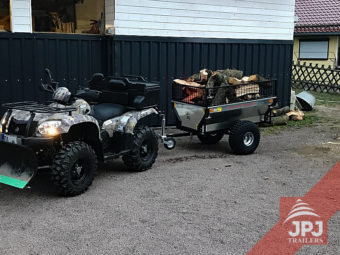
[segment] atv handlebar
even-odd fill
[[[58,88],[59,84],[59,82],[55,82],[52,77],[51,72],[48,68],[45,68],[44,73],[45,71],[45,77],[47,81],[47,83],[43,83],[43,80],[41,83],[41,88],[42,90],[47,92],[54,93],[54,91]]]

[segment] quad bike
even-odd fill
[[[128,76],[117,78],[105,77],[101,74],[95,74],[89,84],[89,88],[79,90],[74,96],[67,88],[58,86],[58,82],[53,81],[50,71],[45,69],[48,82],[42,85],[42,89],[53,94],[53,102],[42,104],[35,102],[8,103],[3,105],[7,110],[0,122],[0,183],[6,184],[19,188],[25,188],[38,170],[43,168],[50,169],[52,182],[59,194],[66,196],[74,196],[85,192],[92,183],[96,173],[98,161],[105,161],[121,157],[130,170],[143,171],[150,169],[156,160],[158,153],[158,137],[148,125],[149,119],[161,115],[157,109],[160,88],[159,84],[146,82],[142,77]]]

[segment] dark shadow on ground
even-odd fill
[[[24,196],[28,196],[32,197],[36,196],[37,198],[43,196],[51,198],[60,198],[54,188],[53,184],[51,180],[50,169],[46,169],[42,170],[39,170],[25,189],[21,190],[16,188],[1,184],[0,185],[0,192],[9,192],[13,195]],[[100,183],[100,180],[109,177],[115,177],[134,174],[134,172],[128,170],[126,166],[125,166],[120,158],[116,160],[105,163],[99,163],[97,173],[95,180],[99,182],[96,183]]]

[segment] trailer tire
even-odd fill
[[[233,153],[241,155],[248,155],[253,153],[257,148],[260,142],[260,131],[257,125],[249,121],[237,121],[232,127],[230,131],[229,142],[229,144],[233,152]]]
[[[210,145],[219,143],[222,138],[223,138],[224,134],[224,132],[218,131],[218,132],[202,134],[198,133],[197,135],[200,141],[204,144]]]
[[[71,142],[67,144],[61,149],[59,153],[55,155],[51,168],[52,172],[52,181],[57,191],[60,195],[67,196],[76,196],[81,194],[85,192],[89,187],[92,183],[96,173],[97,167],[97,157],[92,147],[84,142],[77,141],[75,142]]]
[[[176,141],[175,139],[170,137],[171,138],[166,138],[164,141],[164,147],[168,150],[173,150],[176,146]]]
[[[150,127],[144,126],[146,127],[141,127],[136,129],[134,133],[134,139],[131,152],[128,154],[123,156],[123,160],[125,164],[129,169],[133,171],[140,172],[145,171],[151,168],[155,161],[158,155],[158,138],[154,131]]]

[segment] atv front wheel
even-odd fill
[[[52,181],[57,190],[60,195],[67,196],[74,196],[79,195],[85,192],[92,183],[97,169],[97,157],[93,149],[86,143],[77,141],[66,144],[55,157],[51,168],[52,170]]]
[[[148,127],[142,127],[135,130],[133,145],[131,152],[127,155],[123,156],[123,160],[125,164],[130,170],[135,171],[142,172],[140,171],[145,171],[151,168],[155,161],[158,155],[158,139],[156,135],[152,129]]]

